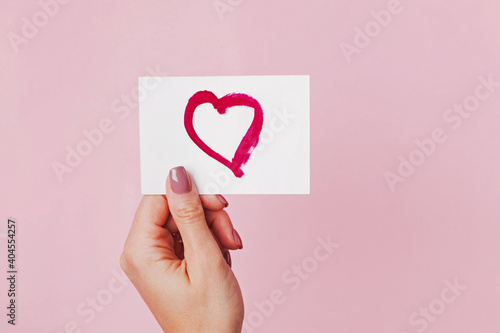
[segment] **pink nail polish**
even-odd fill
[[[243,247],[242,241],[238,233],[234,228],[233,230],[233,237],[235,242],[239,247],[241,250]]]
[[[170,170],[169,175],[171,188],[174,193],[179,194],[185,194],[191,192],[191,185],[189,177],[184,167],[180,166],[174,168]]]
[[[232,267],[232,262],[231,258],[230,253],[227,249],[223,254],[223,256],[226,262],[229,266],[230,267]]]
[[[228,207],[228,203],[227,201],[222,195],[218,194],[215,196],[223,203],[225,207]]]

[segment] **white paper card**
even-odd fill
[[[309,76],[301,75],[280,76],[161,77],[139,77],[141,181],[143,194],[165,194],[165,181],[171,168],[182,165],[192,176],[200,194],[310,194],[310,122],[309,99]],[[191,114],[193,121],[185,121],[186,113]],[[237,165],[249,155],[245,164]],[[219,161],[214,157],[214,153],[219,155]],[[207,153],[207,147],[213,151]]]

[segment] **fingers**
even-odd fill
[[[129,235],[127,239],[127,243],[141,239],[159,240],[158,238],[159,234],[163,234],[164,232],[162,227],[168,219],[169,213],[168,203],[165,197],[161,195],[144,195],[139,205],[134,218]]]
[[[204,209],[210,211],[219,211],[223,209],[229,205],[227,201],[222,195],[219,194],[215,195],[200,195],[201,202]],[[168,229],[172,233],[176,233],[179,231],[171,215],[169,215],[164,227]],[[212,224],[208,221],[209,222],[209,226]]]
[[[168,203],[165,197],[161,195],[146,195],[142,199],[137,210],[128,236],[125,244],[121,259],[122,268],[129,274],[148,262],[154,262],[163,259],[168,261],[177,259],[174,250],[174,245],[172,236],[163,226],[169,215]]]
[[[197,189],[191,178],[183,167],[176,167],[171,170],[167,179],[166,186],[166,195],[169,205],[170,212],[182,237],[184,248],[184,256],[190,268],[190,263],[210,265],[216,259],[222,259],[221,253],[217,244],[206,222],[205,215]]]
[[[205,210],[205,217],[208,227],[211,229],[219,244],[222,248],[234,250],[244,248],[240,237],[237,231],[233,227],[232,223],[228,214],[225,210],[221,210],[215,211]],[[179,234],[179,231],[171,215],[170,214],[164,227],[171,233]]]
[[[218,194],[216,195],[200,195],[200,197],[202,204],[205,209],[217,211],[217,210],[221,210],[227,207],[228,207],[228,202],[222,195]]]
[[[223,254],[224,259],[230,268],[231,266],[232,268],[232,261],[230,253],[227,249]]]
[[[229,216],[225,210],[221,210],[219,211],[205,211],[205,216],[208,224],[221,245],[223,248],[234,250],[244,248],[240,237],[236,230],[234,229],[231,221]]]

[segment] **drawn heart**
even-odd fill
[[[244,174],[241,168],[248,160],[253,150],[258,145],[259,137],[263,124],[263,112],[261,107],[257,100],[250,96],[238,93],[233,93],[226,95],[219,99],[216,95],[209,91],[199,91],[192,96],[189,100],[185,110],[184,121],[185,128],[189,136],[196,145],[208,155],[227,167],[233,172],[236,177],[241,178]],[[195,111],[198,106],[205,103],[209,103],[222,115],[226,113],[227,109],[236,106],[245,106],[254,108],[254,118],[248,130],[239,145],[231,162],[205,144],[199,137],[194,129],[193,122],[193,116]]]

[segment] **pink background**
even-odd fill
[[[59,7],[59,12],[15,53],[7,33],[21,34],[24,16],[30,20],[41,11],[38,1],[4,2],[0,14],[0,100],[1,196],[0,257],[6,258],[5,240],[7,216],[18,219],[18,327],[9,327],[2,311],[0,331],[65,333],[64,325],[74,322],[81,332],[161,332],[150,313],[131,284],[123,288],[87,324],[76,309],[89,298],[102,297],[119,268],[118,259],[140,196],[138,110],[135,106],[123,120],[113,112],[114,101],[136,90],[138,76],[148,75],[146,68],[158,66],[165,75],[309,74],[311,78],[311,196],[228,196],[229,212],[246,248],[233,254],[234,269],[243,290],[247,315],[256,332],[418,332],[408,321],[412,313],[431,304],[438,309],[445,280],[457,280],[468,288],[427,325],[425,332],[500,332],[500,244],[499,240],[500,158],[500,87],[455,131],[442,118],[446,110],[475,92],[479,76],[493,75],[500,82],[500,6],[497,0],[400,1],[403,9],[349,64],[340,49],[340,42],[353,43],[356,27],[364,28],[373,19],[369,12],[386,8],[388,1],[230,1],[235,7],[220,19],[211,1],[103,1],[98,4],[75,0]],[[413,140],[426,138],[439,126],[449,138],[392,193],[383,175],[387,171],[396,172],[399,154],[406,157],[417,148]],[[75,148],[84,137],[81,131],[96,128],[103,118],[110,118],[115,129],[60,183],[50,165],[56,161],[64,164],[67,146]],[[317,245],[316,238],[329,236],[340,246],[294,290],[281,277],[293,266],[308,261]],[[281,289],[286,299],[268,316],[262,315],[254,303],[269,300],[272,290]],[[0,303],[6,313],[6,281],[2,277]],[[6,259],[0,265],[6,271]]]

